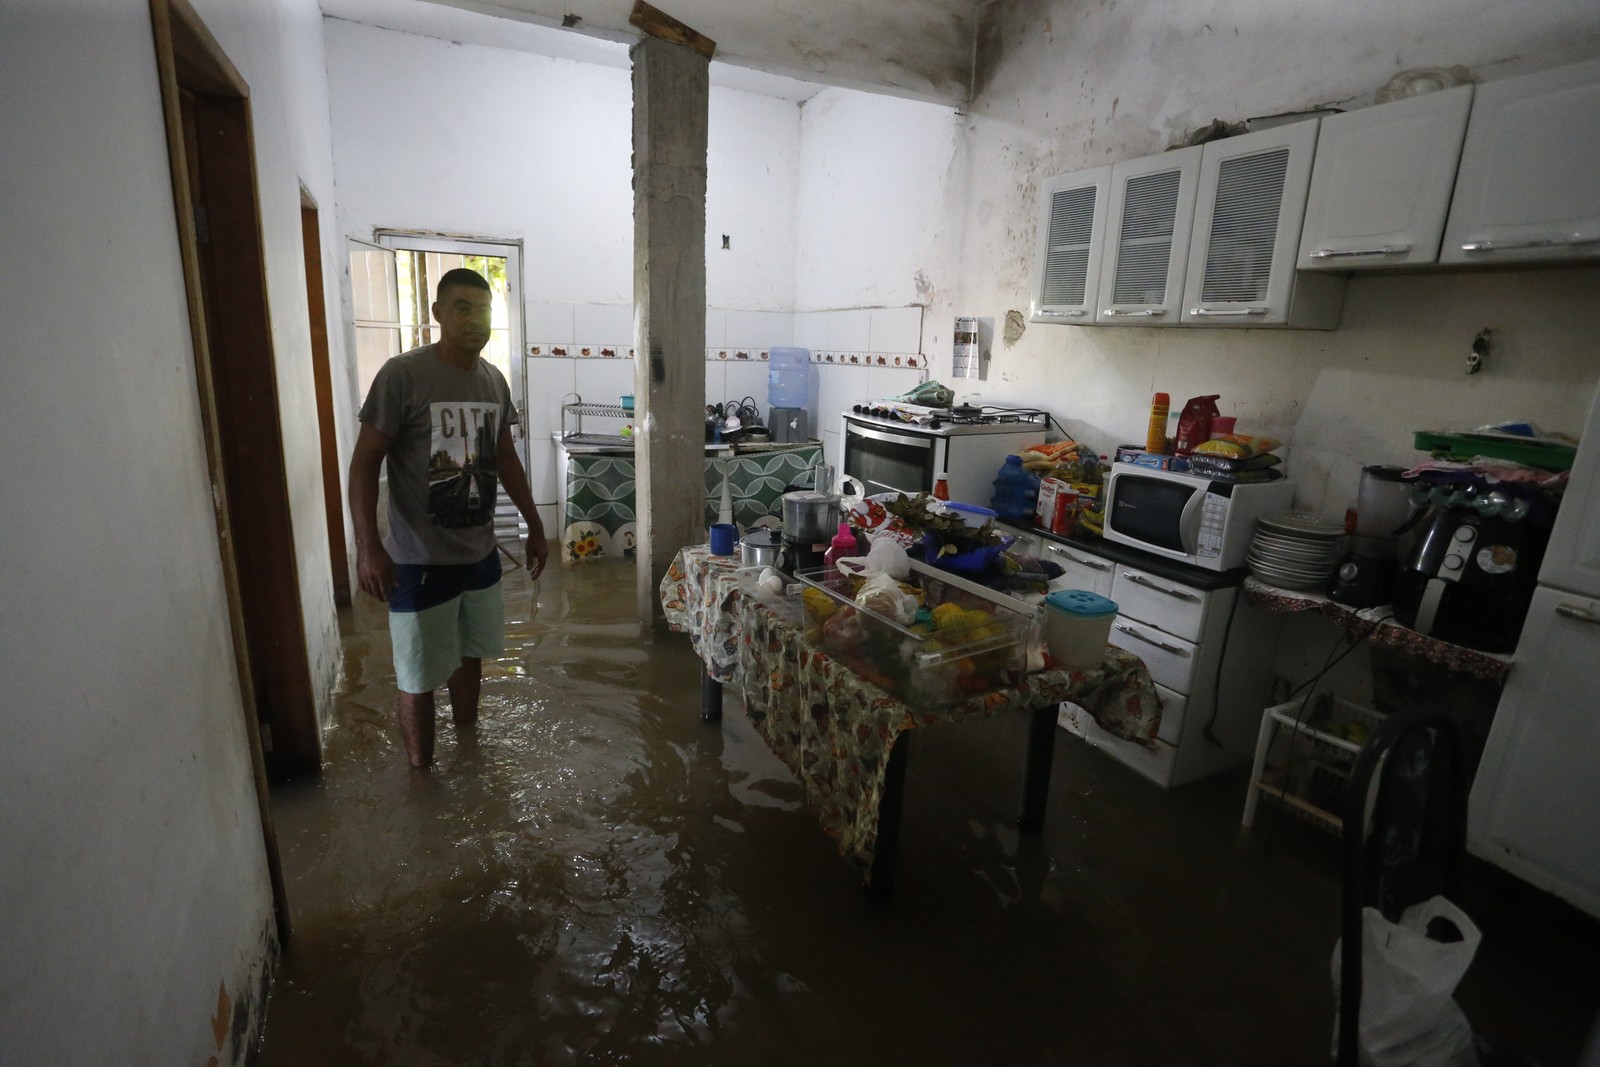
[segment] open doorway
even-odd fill
[[[447,237],[403,231],[378,231],[375,244],[351,238],[350,250],[358,396],[364,398],[376,373],[387,358],[437,340],[437,328],[430,311],[439,277],[460,266],[475,270],[489,282],[491,291],[491,338],[480,355],[503,373],[510,387],[521,425],[513,432],[519,457],[526,468],[529,463],[526,432],[528,406],[522,353],[521,242]],[[502,491],[496,510],[495,533],[500,540],[520,539],[526,533],[519,512]]]
[[[281,865],[267,797],[268,779],[320,772],[320,737],[306,643],[284,457],[247,84],[186,0],[151,0],[151,11],[195,364],[199,406],[216,517],[221,568],[228,599],[230,628],[280,942],[288,941],[290,926]]]
[[[314,385],[324,489],[324,505],[331,565],[331,577],[335,603],[340,606],[351,605],[351,583],[345,532],[340,453],[336,431],[321,250],[320,222],[316,200],[302,186],[301,193],[301,221]]]

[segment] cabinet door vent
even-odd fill
[[[1121,229],[1118,239],[1116,270],[1112,299],[1115,304],[1162,304],[1165,300],[1168,271],[1171,260],[1173,233],[1182,174],[1178,171],[1167,171],[1133,177],[1127,181]]]
[[[1206,259],[1202,298],[1206,303],[1263,301],[1267,295],[1290,149],[1286,147],[1223,161],[1219,169],[1210,244]]]
[[[1060,190],[1052,196],[1048,244],[1041,297],[1043,306],[1082,305],[1085,301],[1091,239],[1094,224],[1097,188],[1090,186]]]

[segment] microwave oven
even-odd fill
[[[1243,566],[1258,517],[1289,509],[1295,489],[1289,479],[1250,483],[1223,482],[1195,473],[1153,469],[1126,463],[1114,463],[1104,480],[1103,533],[1105,539],[1208,570],[1221,571]]]

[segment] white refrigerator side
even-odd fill
[[[1469,806],[1468,850],[1596,916],[1600,916],[1600,752],[1600,399],[1599,395],[1591,412],[1517,649],[1473,785]]]
[[[1600,598],[1600,390],[1590,411],[1568,485],[1539,575],[1540,584]]]
[[[1495,717],[1469,803],[1469,851],[1595,915],[1600,916],[1600,737],[1600,686],[1596,673],[1600,660],[1600,600],[1541,586],[1530,607],[1515,661]]]

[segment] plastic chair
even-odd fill
[[[1437,895],[1452,896],[1459,885],[1466,838],[1466,810],[1471,777],[1456,722],[1441,712],[1415,711],[1391,715],[1375,728],[1356,759],[1345,791],[1342,838],[1344,875],[1341,922],[1340,999],[1338,1006],[1338,1067],[1358,1067],[1358,1036],[1362,981],[1362,908],[1372,905],[1393,922],[1408,907]]]

